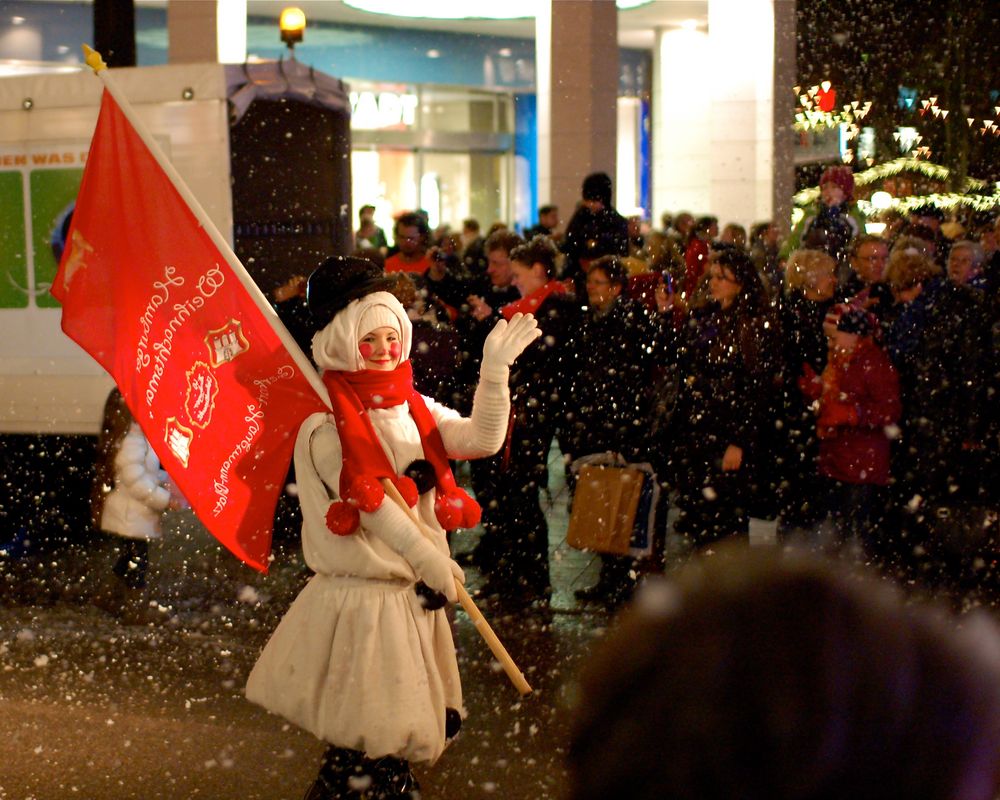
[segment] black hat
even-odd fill
[[[582,187],[582,196],[584,200],[596,200],[602,202],[604,206],[610,208],[612,203],[612,179],[605,173],[600,172],[590,174],[584,179]]]
[[[859,308],[852,308],[842,313],[839,318],[837,324],[837,330],[861,336],[870,336],[874,333],[876,325],[875,319],[871,313]]]
[[[378,291],[390,291],[395,281],[385,274],[381,267],[368,260],[354,257],[332,256],[323,261],[308,278],[306,296],[309,311],[315,322],[324,327],[335,315],[352,301]]]

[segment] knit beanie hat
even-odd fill
[[[582,187],[582,198],[585,200],[593,200],[600,201],[606,208],[610,208],[612,204],[612,179],[605,173],[600,172],[590,174],[584,179]]]
[[[823,173],[820,180],[820,187],[829,182],[833,182],[840,187],[844,194],[846,201],[853,201],[854,181],[853,174],[850,168],[846,166],[830,166]]]
[[[351,372],[364,369],[364,360],[359,351],[358,345],[361,338],[376,328],[385,326],[394,328],[399,334],[401,347],[400,364],[409,358],[412,341],[412,325],[403,307],[391,293],[379,291],[371,293],[352,301],[334,315],[333,319],[312,338],[312,353],[314,362],[323,370]]]
[[[359,339],[381,327],[389,327],[395,330],[397,334],[401,334],[399,320],[394,312],[386,305],[380,303],[370,305],[364,310],[359,319],[358,326]]]

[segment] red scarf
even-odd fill
[[[368,512],[376,510],[385,498],[380,479],[392,480],[411,507],[417,502],[416,486],[410,478],[397,475],[377,437],[367,410],[374,408],[389,408],[407,402],[420,437],[424,456],[434,469],[437,493],[435,513],[443,528],[448,531],[458,527],[474,527],[479,521],[481,510],[476,502],[456,484],[439,430],[423,398],[413,387],[411,362],[407,360],[391,371],[367,370],[353,372],[325,371],[322,377],[329,393],[343,453],[340,486],[341,501],[333,504],[327,516],[327,524],[334,533],[345,535],[356,530],[359,520],[358,509]]]
[[[566,285],[562,282],[555,280],[550,280],[543,286],[529,295],[502,307],[501,313],[505,319],[509,321],[515,313],[534,314],[549,296],[553,294],[564,294],[567,290]]]

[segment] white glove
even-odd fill
[[[464,584],[465,578],[463,571],[456,562],[439,551],[418,529],[406,513],[387,497],[375,512],[360,512],[362,524],[366,529],[376,534],[409,563],[420,580],[432,589],[443,594],[453,603],[457,602],[456,579]]]
[[[465,576],[460,566],[452,559],[442,554],[424,537],[413,543],[403,555],[426,585],[432,589],[444,595],[452,605],[458,601],[456,580],[464,584]]]
[[[480,375],[481,380],[491,380],[506,383],[509,376],[509,368],[526,347],[542,335],[533,314],[515,313],[509,323],[504,319],[500,319],[485,340]]]

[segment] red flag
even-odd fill
[[[60,268],[51,291],[62,304],[62,328],[111,374],[163,465],[209,531],[240,559],[266,572],[275,506],[284,483],[298,427],[306,415],[327,406],[279,336],[277,317],[263,310],[237,275],[242,268],[232,255],[225,256],[106,89]]]

